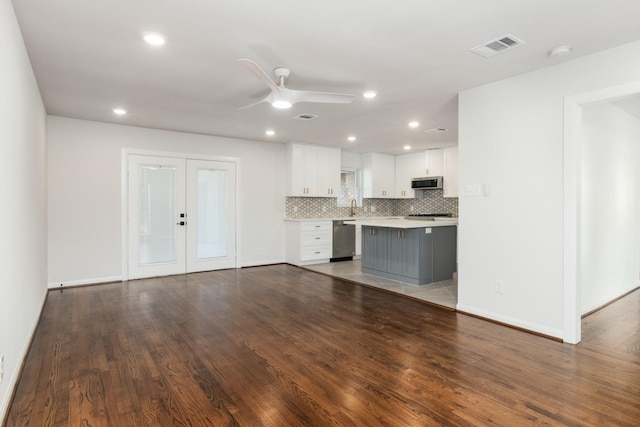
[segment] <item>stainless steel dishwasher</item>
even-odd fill
[[[346,223],[342,220],[333,220],[333,244],[331,262],[339,261],[352,260],[355,253],[355,224],[351,223]]]

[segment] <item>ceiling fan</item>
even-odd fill
[[[239,62],[251,73],[266,84],[271,89],[271,93],[260,101],[240,108],[242,110],[254,106],[263,102],[269,102],[274,108],[285,109],[290,108],[293,104],[304,102],[329,103],[350,103],[354,100],[354,95],[346,94],[323,92],[309,91],[288,89],[284,85],[284,80],[290,76],[290,70],[286,68],[280,67],[273,70],[274,74],[279,80],[279,85],[274,82],[254,61],[247,59],[238,59]]]

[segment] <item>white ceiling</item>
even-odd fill
[[[95,1],[77,0],[12,0],[48,114],[155,128],[278,142],[292,141],[338,146],[351,151],[399,153],[407,142],[417,150],[457,144],[457,95],[459,91],[640,39],[640,1],[636,0],[369,0],[326,0],[311,2],[296,0],[122,0]],[[237,62],[238,57],[252,59],[268,72],[281,65],[293,70],[286,86],[296,89],[358,94],[353,104],[295,104],[291,110],[277,110],[265,103],[240,112],[237,108],[257,101],[268,93],[266,87]],[[489,59],[470,53],[469,49],[507,34],[521,38],[525,44]],[[169,41],[161,48],[152,48],[140,39],[147,30],[163,33]],[[559,45],[573,45],[573,54],[562,58],[549,57],[548,50]],[[375,89],[380,96],[368,101],[359,96],[365,89]],[[320,116],[309,122],[292,119],[302,113]],[[111,110],[120,105],[130,112],[124,117],[115,116]],[[423,131],[435,127],[448,128],[449,132],[432,135]],[[408,129],[410,119],[422,123],[418,129]],[[270,138],[263,133],[269,127],[278,133]],[[358,137],[352,144],[345,139],[352,134]]]

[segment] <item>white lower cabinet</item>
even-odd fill
[[[286,221],[286,259],[288,263],[296,265],[308,265],[328,262],[332,256],[332,221]]]

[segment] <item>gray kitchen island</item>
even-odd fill
[[[420,285],[452,279],[457,267],[457,220],[449,219],[432,221],[410,220],[401,219],[379,220],[359,220],[355,223],[362,226],[362,272],[416,285]]]

